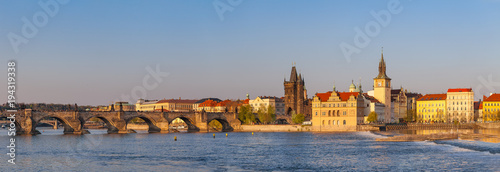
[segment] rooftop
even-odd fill
[[[428,94],[416,100],[419,101],[426,101],[441,100],[446,100],[447,96],[446,94]]]
[[[472,92],[472,88],[454,88],[452,89],[448,89],[448,92]]]
[[[485,103],[487,101],[500,101],[500,94],[494,93],[496,94],[493,94],[490,96],[484,99]]]

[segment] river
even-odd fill
[[[0,143],[3,147],[3,152],[1,156],[0,171],[65,171],[69,170],[78,171],[415,171],[419,170],[438,171],[446,170],[451,171],[500,171],[500,143],[480,141],[454,140],[446,141],[402,142],[376,142],[375,138],[385,137],[368,132],[319,133],[304,132],[260,133],[239,132],[222,133],[208,133],[184,133],[150,134],[142,132],[129,134],[106,134],[106,130],[89,130],[93,134],[81,135],[62,135],[62,129],[55,130],[48,128],[38,128],[43,134],[35,136],[16,136],[16,165],[7,164],[8,155],[6,147],[9,142],[6,130],[1,130]],[[176,136],[178,141],[173,141]]]

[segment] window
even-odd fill
[[[318,112],[315,112],[315,116],[318,116]]]
[[[331,121],[329,119],[328,121],[328,125],[331,125]]]
[[[322,112],[322,115],[325,116],[326,112]]]
[[[343,120],[343,125],[346,125],[346,120]]]

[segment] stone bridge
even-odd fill
[[[190,112],[186,113],[178,112],[145,112],[123,111],[95,112],[80,112],[76,111],[58,112],[32,111],[30,108],[13,113],[7,112],[2,112],[0,118],[5,118],[15,114],[16,133],[20,135],[35,135],[41,133],[34,128],[42,121],[40,120],[50,117],[57,119],[64,127],[64,134],[85,134],[87,131],[82,128],[85,122],[94,117],[102,120],[107,125],[108,133],[128,133],[127,129],[127,125],[132,119],[137,118],[143,119],[149,126],[149,132],[152,133],[158,132],[165,133],[169,132],[169,126],[175,118],[181,118],[188,126],[188,132],[208,132],[209,128],[208,125],[212,120],[216,120],[222,124],[222,131],[232,131],[240,128],[241,122],[237,117],[237,113],[222,113]]]

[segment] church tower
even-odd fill
[[[391,78],[389,78],[386,74],[386,66],[383,55],[383,51],[382,50],[381,59],[379,63],[379,72],[378,76],[374,78],[374,97],[378,100],[383,104],[385,105],[384,116],[384,122],[389,123],[387,122],[391,122]]]
[[[286,77],[284,82],[285,100],[285,111],[287,115],[291,115],[293,110],[296,114],[300,113],[305,114],[307,113],[305,109],[306,108],[305,103],[307,99],[307,97],[305,87],[305,82],[301,74],[297,74],[296,67],[292,65],[292,68],[290,76],[289,81],[286,81]]]

